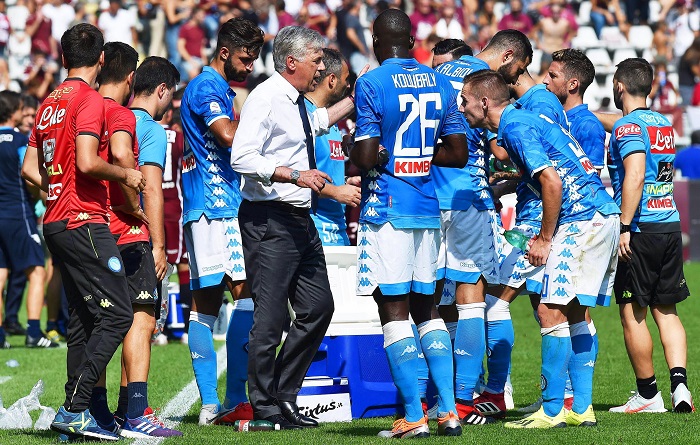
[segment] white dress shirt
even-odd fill
[[[282,201],[295,206],[309,208],[311,200],[311,189],[302,188],[290,183],[272,183],[271,178],[277,166],[282,166],[301,171],[309,169],[309,164],[304,130],[297,103],[300,93],[286,79],[276,72],[252,91],[242,107],[239,125],[233,140],[231,155],[231,164],[234,170],[243,175],[244,180],[241,190],[242,198],[251,201]],[[327,133],[329,125],[329,118],[326,108],[319,108],[309,115],[312,132],[316,135]]]

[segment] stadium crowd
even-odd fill
[[[504,424],[511,429],[596,425],[591,396],[598,337],[588,307],[610,305],[613,287],[638,388],[634,396],[611,412],[666,412],[651,360],[651,339],[645,320],[649,310],[660,329],[669,369],[673,411],[695,411],[686,377],[686,339],[675,306],[690,295],[683,276],[679,217],[673,199],[675,136],[683,131],[681,106],[700,103],[700,12],[692,1],[653,3],[638,1],[453,1],[240,1],[83,2],[0,0],[0,198],[5,229],[0,234],[0,283],[7,288],[0,346],[9,347],[5,334],[24,335],[26,347],[53,348],[68,342],[66,398],[51,426],[64,439],[181,436],[158,419],[147,402],[151,343],[168,343],[163,328],[169,276],[177,270],[193,369],[202,401],[200,425],[263,420],[287,429],[316,427],[318,422],[300,413],[295,398],[334,312],[322,246],[358,244],[357,292],[377,301],[390,370],[406,412],[382,437],[427,437],[429,412],[437,418],[440,435],[460,435],[463,428],[492,423],[506,414],[514,334],[508,305],[521,293],[529,295],[542,335],[542,398],[531,406],[531,416]],[[218,398],[213,331],[227,289],[237,303],[226,333],[228,370],[224,403]],[[122,374],[116,411],[109,407],[103,371],[122,342]],[[503,193],[517,195],[515,229],[504,231],[497,210]],[[439,391],[437,406],[426,406],[428,374]],[[16,318],[27,282],[27,328]],[[607,48],[632,50],[613,65]],[[599,176],[607,166],[614,194],[611,198]],[[644,51],[629,46],[643,33],[651,46]],[[45,298],[49,318],[43,331],[38,323]],[[622,114],[591,113],[613,104]],[[610,63],[595,59],[601,48]]]

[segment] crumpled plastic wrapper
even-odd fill
[[[52,408],[41,405],[38,398],[44,393],[44,383],[40,379],[27,396],[21,398],[11,405],[9,408],[5,409],[0,397],[0,429],[31,429],[33,421],[29,413],[36,410],[41,410],[38,420],[33,425],[34,429],[39,430],[48,430],[56,414]]]

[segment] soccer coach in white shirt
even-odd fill
[[[276,73],[253,90],[242,108],[239,129],[233,141],[231,166],[245,177],[239,216],[245,262],[251,294],[255,304],[254,321],[249,340],[248,382],[249,396],[256,419],[270,420],[285,429],[318,426],[317,422],[299,413],[296,398],[306,373],[330,323],[334,308],[321,241],[310,215],[318,195],[330,180],[329,176],[315,168],[314,137],[327,131],[328,127],[351,112],[355,105],[352,94],[329,108],[319,108],[312,115],[306,111],[303,94],[315,89],[324,66],[322,62],[324,40],[316,31],[296,26],[283,28],[274,39],[273,56]],[[287,314],[287,300],[297,316],[276,359],[276,349],[280,343]]]

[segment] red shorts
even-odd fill
[[[187,263],[186,248],[183,233],[183,228],[180,220],[165,220],[164,223],[166,247],[166,255],[168,263],[173,264]]]

